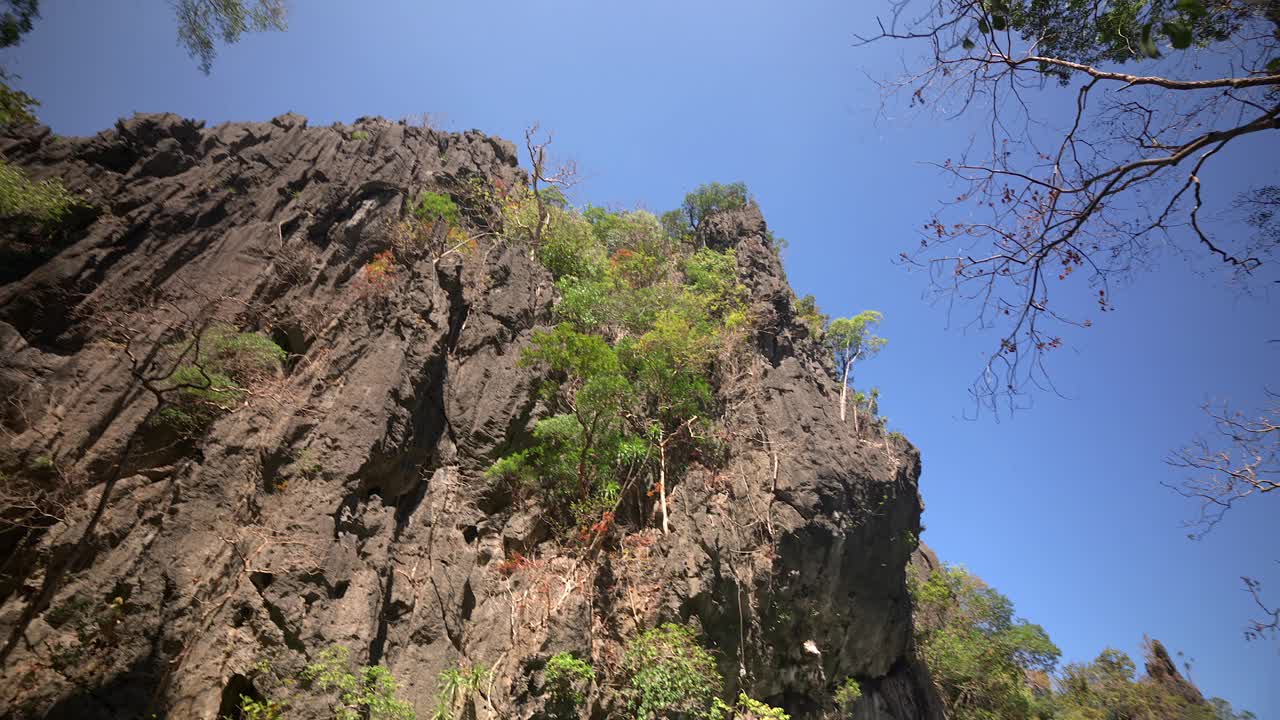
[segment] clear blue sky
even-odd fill
[[[1088,660],[1109,644],[1138,655],[1143,632],[1196,659],[1192,677],[1206,691],[1267,718],[1280,717],[1278,644],[1244,642],[1240,631],[1252,609],[1238,578],[1246,573],[1268,580],[1280,603],[1273,498],[1244,505],[1204,541],[1188,542],[1180,525],[1194,509],[1158,483],[1178,479],[1162,462],[1168,450],[1205,428],[1198,404],[1215,397],[1250,403],[1268,381],[1277,387],[1280,345],[1263,342],[1280,336],[1274,296],[1241,294],[1216,275],[1193,272],[1202,255],[1160,254],[1154,271],[1113,294],[1117,308],[1056,357],[1055,378],[1071,399],[1039,397],[1034,409],[1001,422],[966,420],[967,387],[996,338],[949,329],[944,309],[921,300],[926,280],[892,264],[940,199],[955,193],[927,163],[955,155],[967,142],[977,119],[943,120],[930,113],[897,108],[878,116],[879,96],[867,76],[884,77],[902,65],[900,46],[853,48],[852,33],[873,27],[876,3],[759,1],[610,3],[597,0],[426,2],[294,2],[288,33],[255,36],[222,51],[209,78],[177,47],[167,3],[160,0],[46,0],[43,20],[6,62],[43,105],[40,116],[61,134],[91,134],[136,111],[169,111],[209,121],[262,120],[292,110],[321,125],[376,114],[394,119],[427,111],[441,114],[448,129],[474,128],[515,139],[532,120],[556,131],[558,151],[577,160],[586,177],[576,200],[669,209],[699,182],[744,180],[757,196],[773,229],[790,240],[785,266],[798,293],[814,293],[825,311],[842,315],[873,307],[885,312],[886,351],[860,371],[859,384],[882,387],[882,412],[923,451],[926,539],[948,561],[963,563],[1013,599],[1020,614],[1043,624],[1070,660]],[[1225,193],[1252,178],[1276,181],[1280,157],[1273,137],[1241,146],[1210,176]]]

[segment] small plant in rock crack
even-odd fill
[[[293,465],[297,472],[304,478],[308,480],[313,480],[322,476],[324,469],[316,457],[315,453],[310,448],[306,448],[296,452],[293,456]]]
[[[421,194],[412,209],[409,217],[391,224],[389,228],[391,243],[400,255],[411,257],[424,253],[437,260],[452,254],[469,254],[478,245],[463,227],[460,211],[452,196],[442,193],[427,191]]]
[[[596,676],[591,664],[566,652],[562,652],[549,657],[544,672],[545,686],[549,699],[548,708],[553,716],[559,718],[572,718],[577,716],[579,707],[585,702],[586,692],[595,681]]]
[[[543,564],[539,560],[527,557],[518,551],[513,551],[509,557],[496,566],[496,571],[505,577],[509,577],[517,573],[537,567]]]
[[[45,614],[45,621],[55,628],[74,631],[75,639],[69,642],[52,644],[51,663],[55,670],[62,671],[72,669],[83,661],[86,654],[98,651],[110,651],[117,638],[117,631],[125,618],[126,606],[124,598],[115,596],[110,602],[99,606],[79,595],[75,595],[51,609]]]
[[[373,258],[365,267],[365,279],[369,287],[380,290],[388,289],[394,275],[396,268],[394,253],[389,249],[376,254]]]
[[[260,701],[246,695],[241,695],[238,710],[238,719],[223,715],[222,720],[283,720],[285,716],[286,702],[268,699]]]
[[[368,140],[371,134],[366,131],[362,130],[357,130],[352,132],[350,136],[350,140],[361,141]]]
[[[336,645],[321,651],[316,662],[306,667],[302,673],[302,680],[317,691],[335,693],[331,706],[334,720],[415,720],[416,715],[408,702],[397,698],[398,684],[387,668],[380,665],[353,668],[350,659],[350,650],[344,646]]]
[[[437,698],[436,706],[432,714],[432,720],[453,720],[457,718],[475,718],[474,703],[491,676],[490,670],[485,665],[474,665],[464,669],[460,666],[449,668],[441,673],[438,680],[440,689]]]
[[[851,710],[854,704],[861,698],[863,693],[860,685],[856,679],[849,677],[839,685],[833,697],[835,703],[845,711]]]

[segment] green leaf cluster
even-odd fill
[[[259,701],[247,695],[240,695],[239,712],[239,720],[283,720],[287,704],[282,702],[268,699]],[[224,720],[232,720],[225,716],[224,716]]]
[[[1226,39],[1261,9],[1247,3],[1209,2],[1205,0],[1107,0],[1100,2],[1081,0],[985,0],[975,11],[975,30],[982,35],[1009,30],[1020,34],[1025,40],[1035,41],[1037,54],[1093,65],[1110,62],[1117,63],[1160,56],[1162,44],[1178,51]],[[1043,67],[1042,71],[1066,81],[1071,71],[1058,67]],[[965,47],[973,47],[971,39]]]
[[[459,225],[459,210],[452,197],[446,194],[428,191],[421,194],[413,210],[414,217],[421,222],[434,223],[441,220],[451,226]]]
[[[797,320],[808,329],[811,337],[822,338],[830,318],[820,310],[813,295],[809,294],[797,299],[794,305],[794,310]]]
[[[39,106],[39,102],[28,93],[13,88],[8,82],[9,76],[0,68],[0,126],[33,124],[38,121],[34,113],[35,107]]]
[[[622,694],[634,717],[643,719],[669,717],[675,715],[697,718],[710,718],[723,685],[723,680],[711,655],[700,646],[692,629],[678,624],[668,623],[645,631],[627,644],[620,671],[625,682]]]
[[[31,222],[44,232],[52,231],[64,221],[79,202],[77,198],[67,190],[59,180],[55,179],[33,182],[19,169],[0,159],[0,218],[19,219]],[[0,117],[0,125],[5,123]]]
[[[698,643],[695,632],[684,624],[667,623],[645,631],[628,642],[620,668],[620,678],[623,683],[620,694],[632,717],[643,719],[677,717],[700,718],[707,720],[727,720],[734,717],[743,720],[790,720],[790,716],[783,710],[740,693],[735,704],[730,705],[719,697],[725,683],[712,655]]]
[[[717,697],[713,702],[713,707],[708,716],[709,720],[726,720],[731,717],[740,720],[790,720],[790,715],[780,708],[774,707],[750,697],[744,693],[739,693],[737,704],[732,706]]]
[[[284,0],[174,0],[173,6],[177,19],[179,44],[186,48],[191,56],[199,61],[201,71],[208,75],[216,54],[216,42],[236,43],[244,32],[281,31],[285,29],[287,9]]]
[[[863,694],[861,686],[854,677],[849,677],[838,686],[833,698],[836,704],[840,707],[846,710],[851,709],[854,704],[861,698]]]
[[[685,196],[682,209],[690,227],[697,230],[704,220],[716,213],[745,207],[750,198],[746,185],[741,182],[725,184],[714,182],[700,186]]]
[[[458,715],[457,711],[462,708],[464,717],[474,717],[474,713],[468,714],[463,706],[473,702],[491,676],[490,670],[485,665],[476,665],[465,668],[458,666],[448,668],[441,672],[438,679],[438,690],[436,706],[432,714],[432,720],[454,720]]]
[[[1059,691],[1048,700],[1053,717],[1063,720],[1109,720],[1116,717],[1137,720],[1248,720],[1256,716],[1249,712],[1236,713],[1227,701],[1215,698],[1207,703],[1193,702],[1166,684],[1136,677],[1136,664],[1125,652],[1106,647],[1092,662],[1069,664],[1062,669],[1058,684]]]
[[[398,684],[387,668],[379,665],[354,668],[350,659],[350,650],[344,646],[334,645],[321,651],[316,662],[309,665],[302,672],[302,680],[318,691],[335,693],[330,706],[335,720],[413,720],[417,716],[408,702],[397,698]]]
[[[878,353],[888,341],[874,334],[874,330],[882,320],[883,316],[879,311],[869,310],[847,318],[836,318],[830,321],[824,331],[824,341],[835,356],[837,366],[842,368],[855,359],[865,359]]]
[[[596,679],[595,671],[589,663],[565,651],[553,655],[548,659],[545,670],[545,682],[555,716],[565,718],[576,716],[577,710],[585,701],[585,691]]]

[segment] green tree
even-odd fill
[[[700,186],[685,196],[682,207],[689,227],[696,232],[701,226],[703,221],[715,213],[744,207],[750,198],[746,185],[741,182],[722,184],[714,182]]]
[[[825,343],[834,356],[841,383],[840,408],[840,417],[843,422],[846,416],[846,398],[851,379],[851,371],[856,360],[872,357],[882,349],[888,341],[875,335],[874,331],[881,321],[883,316],[879,311],[868,310],[847,318],[838,318],[831,320],[825,331],[824,338]],[[858,430],[858,414],[855,407],[854,418],[855,434]]]
[[[914,582],[911,587],[915,608],[917,645],[951,716],[957,720],[1019,720],[1037,717],[1038,702],[1028,682],[1030,673],[1047,673],[1053,669],[1060,652],[1040,626],[1013,617],[1013,605],[1009,599],[959,568],[949,566],[936,571],[923,582]]]
[[[415,720],[416,715],[411,704],[397,697],[398,683],[387,668],[381,665],[353,667],[348,647],[336,645],[320,651],[317,661],[307,666],[301,674],[301,678],[312,690],[333,693],[330,705],[335,720]]]
[[[555,410],[565,410],[537,422],[533,429],[533,446],[497,461],[488,471],[491,476],[519,479],[528,484],[535,484],[558,505],[571,507],[575,521],[583,524],[616,499],[618,464],[626,461],[627,437],[622,424],[623,410],[634,393],[620,363],[617,352],[600,337],[579,332],[564,322],[551,331],[537,333],[521,358],[522,366],[541,365],[555,378],[547,381],[543,391]]]

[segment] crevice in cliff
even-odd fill
[[[369,646],[369,665],[375,665],[380,664],[385,654],[389,629],[391,609],[395,590],[395,572],[394,559],[392,556],[388,561],[384,569],[385,578],[377,618],[377,626],[374,637]]]
[[[238,720],[244,720],[241,712],[242,702],[242,697],[246,697],[260,704],[266,700],[257,690],[251,680],[244,675],[237,673],[232,675],[224,686],[222,692],[217,717]]]
[[[268,572],[256,571],[250,574],[250,582],[261,599],[270,620],[281,632],[287,647],[291,650],[305,654],[307,648],[296,632],[289,627],[289,623],[282,610],[274,603],[269,600],[265,591],[274,581],[274,574]]]

